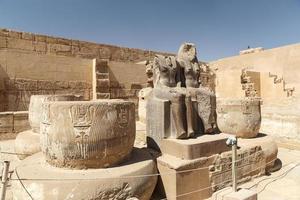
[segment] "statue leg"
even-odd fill
[[[190,96],[186,96],[185,100],[186,110],[187,129],[187,137],[190,138],[188,137],[193,137],[195,134],[197,127],[196,128],[197,124],[195,122],[194,111],[192,101]]]
[[[171,107],[172,123],[174,124],[176,135],[175,137],[178,139],[186,138],[187,136],[186,127],[185,110],[184,105],[182,101],[175,101],[177,102],[172,101],[171,103]]]

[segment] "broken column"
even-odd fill
[[[30,99],[29,111],[28,116],[31,129],[29,130],[24,131],[18,134],[15,141],[15,151],[18,155],[19,159],[23,159],[31,155],[40,151],[41,150],[40,145],[40,125],[42,117],[42,106],[44,102],[51,101],[70,101],[79,100],[83,97],[80,96],[70,95],[33,95]]]
[[[114,99],[109,100],[44,102],[42,111],[41,130],[41,142],[42,152],[29,157],[22,161],[16,172],[21,179],[28,179],[28,181],[22,183],[31,192],[33,199],[64,199],[68,198],[79,199],[132,199],[149,200],[156,184],[157,179],[156,172],[157,174],[156,165],[148,151],[144,149],[133,148],[135,136],[135,106],[133,102]],[[18,182],[14,182],[13,186],[15,199],[24,199],[28,198],[28,194],[23,190],[22,184]]]

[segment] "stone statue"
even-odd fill
[[[150,97],[147,106],[147,130],[148,138],[153,140],[157,143],[163,138],[173,138],[180,139],[189,138],[200,134],[212,132],[215,124],[215,94],[208,89],[201,86],[200,77],[200,66],[197,57],[195,44],[189,43],[182,44],[176,57],[172,56],[168,56],[156,55],[152,63],[148,63],[146,71],[147,70],[148,83],[152,81],[153,85],[152,97]]]
[[[208,133],[208,132],[212,132],[215,124],[215,97],[214,93],[207,88],[201,85],[200,77],[200,73],[201,69],[197,57],[197,53],[196,46],[192,43],[185,43],[180,46],[178,53],[177,61],[182,69],[181,71],[184,71],[184,83],[182,84],[186,89],[186,95],[191,97],[193,108],[186,107],[191,110],[192,108],[190,116],[192,117],[189,122],[195,131],[199,131]]]
[[[153,93],[154,97],[159,98],[157,99],[167,100],[171,102],[170,104],[171,118],[174,123],[175,131],[175,138],[186,138],[187,136],[185,116],[186,114],[184,107],[185,103],[185,96],[184,92],[180,87],[181,83],[179,77],[178,79],[179,73],[179,69],[175,57],[171,56],[166,56],[157,55],[154,59],[153,66],[153,70],[155,75],[154,79],[154,88]]]

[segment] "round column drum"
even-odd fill
[[[38,133],[40,132],[40,125],[42,114],[42,106],[43,102],[50,101],[70,101],[81,100],[81,96],[69,95],[32,95],[30,99],[29,112],[29,117],[28,115],[30,125],[33,131],[33,132]]]
[[[41,126],[41,140],[42,150],[46,157],[46,161],[52,165],[60,167],[79,168],[96,168],[109,167],[119,163],[129,156],[134,144],[135,136],[135,106],[133,102],[114,99],[108,100],[82,101],[75,101],[45,102],[43,105],[43,116]]]
[[[259,131],[261,123],[261,102],[262,102],[260,98],[252,98],[238,99],[222,98],[218,98],[217,101],[217,125],[221,132],[232,134],[242,138],[251,138],[256,137]]]

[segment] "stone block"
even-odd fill
[[[220,133],[222,134],[208,135],[203,135],[199,136],[196,138],[191,138],[183,140],[181,139],[162,139],[161,144],[161,149],[162,153],[168,154],[174,156],[178,158],[189,160],[196,159],[202,157],[208,157],[215,154],[219,154],[232,149],[226,145],[226,140],[231,136],[228,134]]]
[[[0,115],[0,133],[12,133],[13,131],[13,112],[1,112]]]
[[[56,89],[55,86],[54,81],[44,80],[37,80],[37,90],[52,90]]]
[[[71,54],[71,46],[67,45],[59,44],[51,44],[50,47],[50,53],[61,54],[68,53],[66,54]]]
[[[41,151],[40,144],[40,134],[38,133],[36,133],[30,130],[28,130],[18,134],[15,140],[15,152],[19,154],[18,157],[18,158],[22,160],[29,156]]]
[[[146,114],[146,120],[147,124],[146,128],[147,136],[147,143],[148,147],[155,149],[160,151],[160,146],[162,139],[169,137],[171,134],[171,125],[170,106],[170,102],[167,100],[163,100],[154,98],[150,98],[148,101],[147,105]]]
[[[22,33],[20,32],[18,32],[10,30],[8,33],[8,37],[11,38],[18,38],[16,39],[21,38]]]
[[[22,39],[31,40],[33,41],[34,39],[34,34],[29,33],[25,32],[23,32],[22,31],[21,36]]]
[[[20,39],[14,38],[8,38],[7,42],[8,42],[7,44],[8,48],[14,49],[18,49],[25,50],[33,51],[34,49],[33,41],[29,40]]]
[[[96,93],[96,99],[110,99],[111,98],[110,93]]]
[[[233,192],[229,194],[225,195],[224,196],[224,200],[257,200],[257,193],[251,190],[243,189],[242,189],[237,192]]]
[[[18,78],[14,80],[15,89],[17,90],[21,90],[25,91],[30,90],[28,91],[33,91],[37,90],[37,82],[39,81],[35,80],[27,79],[22,79]]]
[[[30,125],[28,119],[28,111],[18,111],[13,113],[14,117],[14,132],[18,133],[19,132],[23,131],[28,130],[30,129]]]
[[[34,47],[36,52],[40,52],[45,53],[47,49],[47,44],[44,42],[34,42]]]
[[[42,42],[46,42],[46,40],[47,36],[41,35],[37,35],[36,33],[35,37],[35,41]]]
[[[57,43],[63,45],[71,46],[72,44],[72,40],[61,38],[57,38]]]
[[[0,36],[5,37],[7,37],[9,32],[9,30],[7,29],[0,29]]]
[[[7,48],[7,41],[6,37],[1,37],[0,35],[0,48]]]
[[[202,200],[206,199],[210,197],[212,193],[210,185],[209,171],[209,167],[213,162],[215,156],[208,157],[192,160],[185,160],[171,156],[167,155],[162,156],[157,158],[157,164],[159,172],[161,175],[162,182],[162,186],[168,200]]]

